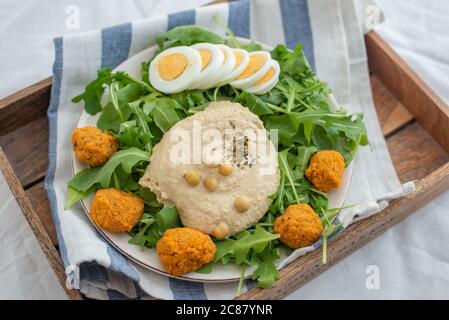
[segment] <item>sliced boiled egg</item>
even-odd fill
[[[275,60],[272,59],[270,63],[270,67],[269,69],[262,78],[255,83],[252,87],[245,89],[246,92],[257,94],[263,94],[269,91],[277,84],[279,77],[280,72],[280,68],[279,63]]]
[[[170,48],[158,54],[152,61],[149,68],[149,79],[152,86],[156,89],[167,94],[180,92],[190,87],[193,82],[197,79],[201,72],[202,68],[202,60],[199,52],[192,48],[185,46],[176,47]]]
[[[201,70],[200,74],[192,85],[189,89],[208,89],[213,87],[216,83],[217,74],[222,66],[225,58],[223,51],[217,46],[209,43],[200,43],[190,46],[199,52],[201,59]]]
[[[225,82],[228,82],[234,80],[246,69],[248,65],[250,60],[250,56],[248,52],[245,50],[232,48],[231,50],[233,51],[235,59],[235,64],[231,72]]]
[[[268,71],[271,65],[271,57],[269,53],[265,51],[258,51],[254,52],[249,52],[249,62],[247,67],[238,75],[236,79],[230,82],[230,85],[236,88],[240,89],[244,89],[248,88],[252,86],[262,78]]]
[[[225,84],[229,82],[231,74],[234,70],[236,66],[236,57],[233,50],[229,47],[225,45],[215,45],[223,52],[224,56],[224,62],[223,62],[221,67],[217,72],[216,74],[214,87],[218,87]],[[248,59],[249,61],[249,56]]]

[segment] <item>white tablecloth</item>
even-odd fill
[[[445,194],[340,263],[288,297],[292,299],[373,298],[449,298],[449,252],[446,247],[449,240],[449,234],[446,230],[449,223],[449,194]],[[66,22],[70,26],[77,22],[69,18],[76,8],[69,7],[74,1],[30,0],[25,1],[1,0],[0,7],[0,57],[2,69],[0,76],[0,98],[50,75],[53,58],[52,37],[87,30],[145,17],[162,12],[172,12],[209,2],[205,0],[180,1],[176,0],[135,0],[131,1],[109,0],[90,1],[80,0],[76,2],[79,13],[79,29],[67,29]],[[449,40],[448,36],[449,24],[449,2],[442,0],[405,0],[399,1],[377,0],[385,12],[387,23],[378,30],[387,42],[449,103]],[[42,270],[48,270],[49,266],[41,254],[37,254],[38,248],[32,237],[28,237],[30,230],[17,210],[9,209],[0,211],[1,220],[9,214],[17,226],[14,233],[8,232],[11,224],[0,223],[0,285],[0,298],[52,298],[63,297],[63,293],[50,272],[41,282],[12,280],[11,274],[30,274],[40,278]],[[23,247],[20,255],[11,253],[17,252],[13,244],[14,240],[26,237],[31,244]]]
[[[0,286],[0,300],[5,299],[66,299],[65,294],[40,247],[18,204],[10,190],[2,173],[0,171]]]

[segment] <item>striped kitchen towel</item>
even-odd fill
[[[50,128],[49,168],[45,183],[57,232],[60,250],[68,277],[72,283],[79,284],[83,293],[92,298],[115,299],[152,297],[164,299],[229,299],[234,297],[237,283],[214,284],[182,281],[157,274],[131,262],[112,247],[97,232],[78,204],[65,212],[66,183],[72,176],[71,159],[72,155],[70,136],[76,126],[83,108],[70,103],[71,98],[83,91],[85,85],[96,77],[97,70],[102,67],[114,68],[129,57],[154,44],[158,34],[179,25],[198,24],[224,35],[224,30],[215,22],[214,15],[226,22],[237,36],[249,38],[270,45],[284,43],[291,49],[301,42],[309,62],[321,78],[329,84],[339,102],[355,112],[364,112],[371,147],[361,149],[355,160],[351,187],[347,202],[359,205],[343,212],[339,218],[347,226],[356,218],[361,218],[375,213],[388,206],[388,200],[404,195],[413,190],[413,183],[401,185],[391,162],[372,101],[362,30],[357,14],[361,1],[342,0],[244,0],[221,4],[120,25],[90,32],[55,39],[55,58],[51,102],[48,112]],[[313,250],[316,246],[296,252],[288,262],[309,250]],[[254,285],[251,281],[246,281],[243,291]]]

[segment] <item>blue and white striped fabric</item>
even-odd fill
[[[71,98],[80,93],[88,82],[94,79],[99,68],[107,66],[113,68],[131,56],[148,47],[154,45],[157,35],[178,25],[195,24],[204,26],[220,34],[225,34],[212,17],[219,16],[239,36],[253,39],[269,45],[284,43],[291,49],[301,42],[309,61],[320,77],[330,85],[340,103],[366,115],[371,147],[360,151],[355,161],[353,179],[348,201],[360,205],[345,212],[340,218],[346,226],[356,217],[363,217],[377,212],[388,205],[388,200],[405,194],[413,190],[413,184],[401,185],[394,171],[377,119],[372,101],[362,34],[353,0],[244,0],[225,4],[221,4],[120,25],[91,32],[55,39],[55,57],[51,102],[48,112],[50,127],[49,169],[45,183],[58,236],[60,251],[69,276],[78,277],[74,267],[78,267],[82,292],[91,298],[108,299],[140,298],[149,296],[164,299],[229,299],[234,297],[237,283],[213,284],[187,282],[166,277],[147,270],[129,261],[101,238],[87,219],[80,206],[75,206],[68,211],[63,210],[66,194],[66,182],[72,177],[70,132],[76,127],[82,108],[71,103]],[[311,247],[296,253],[295,257],[315,248]],[[249,280],[244,286],[243,291],[255,284]]]

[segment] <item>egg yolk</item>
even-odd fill
[[[275,70],[272,66],[267,73],[254,85],[260,85],[265,83],[272,79],[275,75]]]
[[[243,54],[239,52],[236,52],[234,53],[236,62],[235,63],[234,69],[238,67],[241,63],[243,59]]]
[[[250,58],[249,63],[246,69],[239,75],[238,79],[244,79],[250,76],[256,72],[265,64],[266,60],[265,56],[261,54],[254,54],[250,56]]]
[[[175,79],[179,77],[185,70],[188,64],[188,60],[185,55],[179,53],[175,53],[162,57],[158,64],[160,77],[166,81],[170,81]]]
[[[204,49],[200,49],[198,50],[201,57],[202,63],[202,70],[204,70],[209,64],[211,60],[211,55],[210,51]]]

